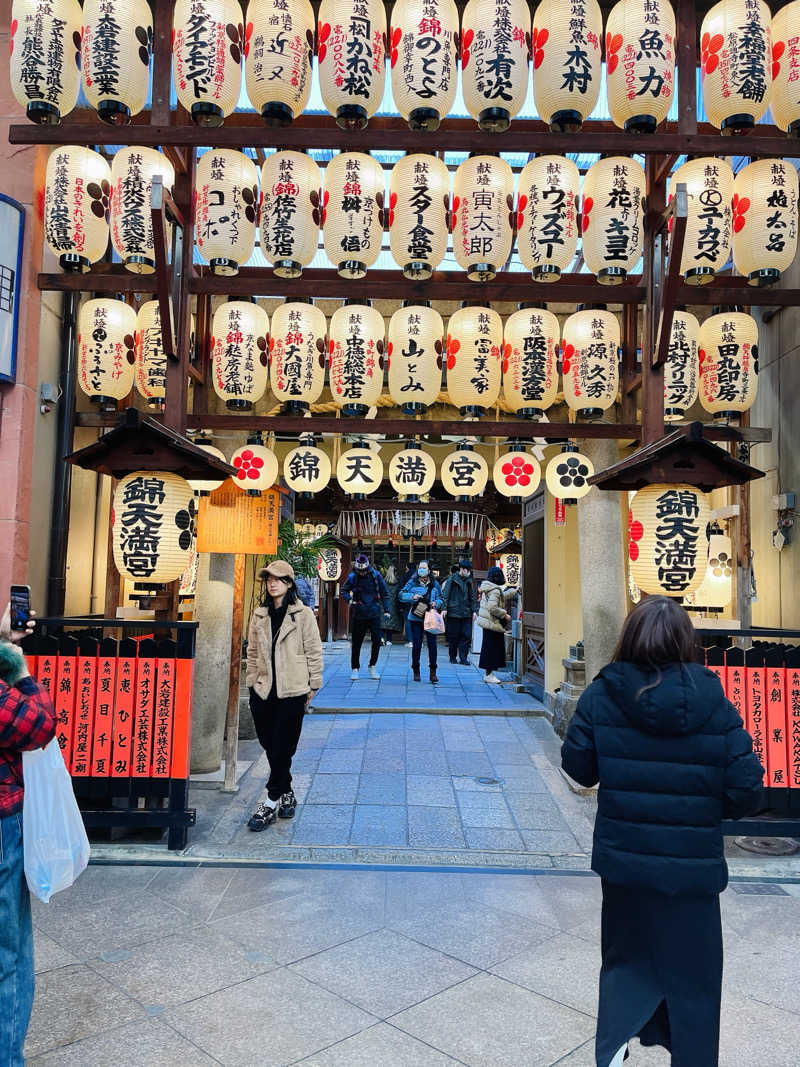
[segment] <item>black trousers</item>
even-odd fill
[[[375,666],[378,661],[381,646],[382,634],[382,616],[378,616],[367,618],[352,617],[351,667],[357,670],[360,666],[360,652],[367,631],[371,636],[371,652],[369,666]]]
[[[272,692],[266,700],[260,697],[254,689],[250,688],[250,706],[258,739],[265,751],[270,765],[270,775],[266,785],[270,800],[277,800],[291,788],[291,763],[300,738],[306,703],[305,696],[278,699]]]
[[[449,657],[451,662],[456,662],[457,655],[463,665],[467,663],[472,641],[472,618],[453,618],[448,614],[446,621],[446,636],[449,648]]]
[[[430,672],[434,672],[437,666],[438,642],[438,634],[424,630],[423,621],[411,621],[410,625],[412,636],[412,669],[416,671],[420,670],[420,660],[423,638],[427,641]]]

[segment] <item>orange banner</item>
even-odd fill
[[[155,724],[153,744],[152,776],[162,778],[170,777],[172,746],[173,722],[175,691],[175,660],[170,658],[159,658],[157,662],[157,685],[155,701]]]
[[[75,713],[75,724],[71,763],[71,774],[76,777],[88,777],[91,772],[91,764],[97,666],[96,656],[80,655],[77,662],[77,670],[78,684]]]
[[[113,733],[113,717],[117,660],[116,655],[103,655],[98,659],[97,687],[92,764],[92,777],[105,777],[110,776]],[[104,640],[103,647],[108,644]]]

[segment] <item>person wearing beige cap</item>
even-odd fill
[[[280,818],[288,819],[294,816],[297,802],[291,787],[291,763],[300,738],[304,714],[310,701],[322,684],[323,662],[321,639],[314,613],[299,600],[293,567],[287,562],[278,558],[259,571],[264,590],[261,603],[255,610],[251,619],[248,637],[246,683],[249,688],[251,709],[258,739],[265,751],[270,765],[270,774],[266,785],[267,797],[256,809],[248,823],[250,830],[260,832]]]

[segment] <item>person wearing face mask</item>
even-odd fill
[[[424,612],[430,607],[440,611],[443,603],[441,589],[438,582],[431,574],[427,561],[421,561],[418,565],[416,573],[401,590],[399,597],[400,602],[408,607],[408,621],[412,637],[412,668],[414,681],[421,681],[420,661],[423,637],[427,640],[431,684],[438,683],[437,668],[438,634],[424,630]]]

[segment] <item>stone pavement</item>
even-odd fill
[[[599,955],[599,881],[593,876],[554,872],[511,874],[430,871],[236,868],[220,867],[91,866],[74,887],[46,905],[35,904],[37,994],[27,1048],[30,1067],[274,1067],[298,1064],[317,1067],[592,1067]],[[797,1067],[800,1041],[800,1005],[797,997],[800,939],[800,883],[735,882],[722,897],[726,952],[721,1067]],[[662,1050],[643,1050],[635,1041],[629,1067],[667,1067],[669,1057]]]

